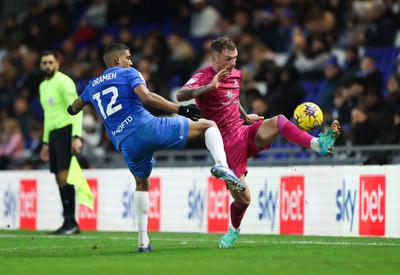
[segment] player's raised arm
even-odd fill
[[[190,88],[187,84],[179,90],[177,94],[177,99],[179,102],[191,100],[192,99],[200,96],[210,91],[214,90],[218,88],[221,82],[224,77],[230,74],[230,72],[228,69],[224,69],[220,71],[212,78],[212,79],[210,83],[203,86],[191,87]]]

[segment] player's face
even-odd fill
[[[213,60],[214,66],[217,71],[219,71],[223,69],[227,69],[230,71],[232,71],[236,64],[236,62],[238,55],[237,49],[231,50],[227,49],[223,49],[223,51],[219,53],[214,53]]]
[[[59,63],[53,55],[46,55],[41,58],[40,67],[41,71],[45,74],[46,77],[50,77],[54,75],[54,73],[58,70],[59,66]]]
[[[122,54],[118,56],[119,62],[119,66],[125,68],[133,67],[132,66],[131,55],[129,50],[125,50]]]

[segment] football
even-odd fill
[[[304,102],[297,106],[294,112],[293,116],[295,125],[301,129],[308,132],[313,130],[317,128],[322,125],[323,119],[323,115],[322,111],[318,105],[314,103],[310,102]]]

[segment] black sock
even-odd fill
[[[63,214],[65,222],[66,223],[72,223],[76,224],[75,215],[75,190],[73,185],[67,184],[67,185],[59,189],[60,192],[63,209]]]

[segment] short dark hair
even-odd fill
[[[213,41],[212,40],[211,48],[212,50],[217,52],[221,52],[225,49],[231,50],[235,50],[236,49],[236,45],[235,44],[230,38],[226,37],[218,37],[218,38]]]
[[[40,58],[41,60],[43,56],[53,55],[56,60],[58,60],[58,52],[53,50],[46,50],[42,51],[42,52],[40,56]]]
[[[113,44],[109,44],[104,50],[103,60],[107,65],[107,59],[112,55],[117,52],[121,51],[130,50],[129,47],[124,44],[120,43],[111,43]]]

